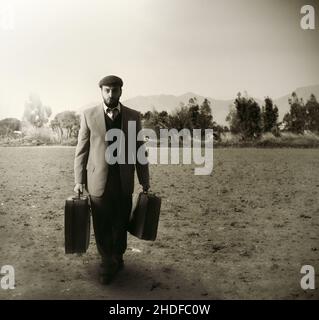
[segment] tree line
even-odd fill
[[[143,124],[145,128],[149,128],[154,130],[159,138],[160,134],[160,129],[176,129],[179,131],[183,129],[189,129],[192,135],[192,129],[202,129],[203,137],[205,133],[204,129],[213,129],[215,139],[220,139],[220,134],[226,129],[216,123],[213,119],[211,103],[207,98],[200,105],[198,102],[196,97],[190,99],[186,105],[182,103],[170,114],[166,111],[157,112],[156,110],[152,111],[148,111],[144,114],[142,114]]]
[[[244,139],[258,139],[263,133],[270,132],[277,136],[283,131],[291,132],[297,134],[304,134],[306,130],[319,135],[319,104],[315,96],[312,93],[310,97],[305,103],[302,98],[300,100],[294,91],[288,100],[291,110],[284,115],[282,122],[278,122],[278,107],[274,105],[272,99],[268,97],[265,98],[264,103],[262,107],[252,98],[242,96],[239,92],[234,103],[234,108],[231,110],[226,119],[230,125],[230,131],[234,134],[239,134]]]
[[[280,136],[281,132],[286,131],[298,134],[302,134],[309,131],[319,135],[319,104],[313,93],[306,102],[294,92],[288,100],[290,107],[290,111],[285,114],[281,122],[278,121],[279,114],[278,108],[270,97],[265,98],[261,107],[255,99],[238,93],[233,105],[229,113],[226,118],[229,126],[221,126],[214,121],[211,103],[207,98],[201,103],[194,97],[190,99],[187,104],[182,103],[170,113],[166,111],[148,111],[141,115],[144,127],[153,129],[159,138],[160,129],[178,129],[176,130],[189,129],[191,133],[193,129],[201,129],[204,136],[204,129],[214,129],[214,140],[220,140],[223,133],[230,131],[232,134],[239,135],[243,140],[256,139],[260,138],[263,133],[269,132],[276,136]],[[49,120],[52,113],[51,108],[44,105],[38,96],[34,95],[30,95],[29,99],[25,104],[22,120],[35,128],[50,127],[54,133],[58,135],[60,142],[64,139],[76,138],[80,127],[80,115],[73,111],[66,111],[59,113],[50,121]],[[21,121],[14,118],[7,118],[0,121],[0,136],[10,136],[12,133],[21,131]]]
[[[77,138],[78,133],[80,126],[80,115],[73,111],[64,111],[55,115],[55,117],[50,121],[49,121],[52,111],[50,107],[43,104],[40,98],[36,94],[31,94],[28,101],[25,103],[24,112],[22,117],[22,121],[14,118],[7,118],[0,121],[0,136],[8,136],[12,135],[16,132],[18,132],[22,129],[22,122],[23,122],[28,125],[32,126],[34,128],[40,128],[48,126],[52,129],[52,132],[56,133],[59,139],[60,143],[65,139],[73,138]]]
[[[297,134],[303,134],[306,130],[319,135],[319,104],[315,96],[312,93],[306,104],[294,91],[288,101],[290,106],[290,111],[284,115],[283,120],[278,122],[279,112],[278,108],[270,97],[265,98],[262,106],[253,98],[238,93],[233,105],[226,119],[230,127],[218,125],[213,119],[213,114],[210,101],[206,98],[200,105],[195,97],[190,99],[187,105],[182,104],[170,114],[165,111],[159,112],[155,110],[146,112],[143,116],[145,127],[154,129],[159,137],[159,130],[162,128],[170,129],[174,128],[178,130],[185,128],[190,130],[195,129],[214,129],[214,140],[220,140],[222,134],[229,131],[233,134],[240,136],[242,140],[259,139],[263,133],[269,132],[278,137],[284,131],[291,132]]]

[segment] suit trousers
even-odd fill
[[[119,167],[113,166],[115,167],[110,166],[104,193],[101,197],[90,196],[94,231],[96,241],[97,249],[102,258],[107,260],[112,258],[115,255],[122,255],[126,251],[127,245],[127,232],[130,212],[132,205],[132,197],[124,194],[121,185]]]

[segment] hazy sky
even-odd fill
[[[100,93],[97,84],[100,78],[108,74],[117,74],[124,79],[123,99],[139,95],[162,94],[182,94],[189,91],[219,99],[231,99],[240,91],[247,90],[249,94],[259,98],[269,95],[274,98],[287,94],[295,88],[319,83],[319,1],[279,0],[130,0],[89,0],[85,1],[47,0],[0,0],[0,119],[11,116],[21,118],[26,100],[31,92],[38,92],[44,104],[52,107],[54,113],[69,109],[76,109],[86,104],[100,100]],[[305,4],[313,4],[316,10],[316,30],[301,30],[300,25],[300,7]],[[13,15],[13,25],[3,25],[3,15],[7,4],[11,4]]]

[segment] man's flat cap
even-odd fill
[[[123,86],[123,82],[122,79],[114,75],[110,75],[103,78],[99,81],[99,86],[101,89],[103,85],[108,86],[112,86],[121,87]]]

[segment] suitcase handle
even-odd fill
[[[79,189],[78,192],[77,196],[73,197],[73,200],[80,200],[81,199],[81,195],[83,195],[83,192],[79,192],[81,191]]]
[[[142,193],[148,195],[146,194],[150,194],[151,195],[152,194],[153,195],[157,194],[150,189],[146,190],[148,191],[142,191]]]

